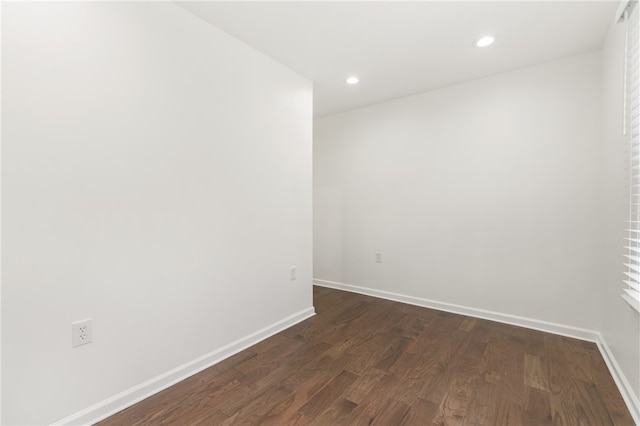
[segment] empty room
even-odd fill
[[[0,422],[4,425],[417,425],[639,425],[640,414],[640,5],[627,1],[293,1],[1,2],[1,318]]]

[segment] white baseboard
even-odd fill
[[[316,279],[312,280],[315,285],[341,290],[409,304],[494,321],[578,339],[596,343],[621,394],[636,424],[640,425],[640,403],[638,399],[603,337],[599,332],[540,320],[479,309],[390,292],[331,281]]]
[[[96,423],[193,375],[269,337],[315,315],[314,307],[310,307],[227,345],[201,357],[182,365],[98,403],[54,423],[54,425],[88,425]]]
[[[635,395],[632,388],[614,356],[603,337],[598,332],[599,339],[597,343],[599,349],[606,364],[634,420],[636,425],[640,425],[640,401],[637,395]]]
[[[438,310],[514,325],[587,341],[594,342],[598,342],[598,333],[591,330],[564,325],[528,318],[468,307],[460,305],[437,301],[406,295],[363,287],[330,281],[315,279],[312,281],[317,285],[361,294]]]

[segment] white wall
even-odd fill
[[[627,182],[625,178],[628,165],[628,158],[625,153],[625,138],[622,133],[623,113],[623,83],[625,31],[623,23],[611,27],[603,48],[603,75],[604,139],[602,155],[603,171],[603,200],[602,205],[604,210],[602,255],[605,262],[604,277],[600,283],[601,333],[634,392],[637,401],[640,394],[640,316],[627,305],[621,297],[622,280],[623,240],[627,235],[624,231],[629,210]]]
[[[2,270],[3,424],[43,424],[57,420],[311,307],[311,117],[312,87],[308,81],[171,3],[3,3],[2,28],[2,203],[3,207]],[[94,343],[71,349],[71,321],[92,317]],[[298,267],[298,281],[289,282],[289,266]]]
[[[600,53],[590,53],[315,120],[314,127],[314,278],[335,282],[593,330],[599,328],[599,290],[602,283],[601,216],[601,151],[602,127]],[[374,263],[374,252],[381,250],[383,263]]]

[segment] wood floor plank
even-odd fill
[[[185,425],[196,426],[219,425],[223,425],[230,419],[225,414],[220,411],[216,409],[209,409],[205,412],[201,413],[197,416],[193,416],[193,420],[186,418],[174,423],[162,421],[162,425],[168,425],[175,424],[176,426]]]
[[[545,361],[547,365],[547,370],[549,374],[549,388],[552,393],[559,393],[564,384],[570,383],[571,375],[567,367],[570,361],[566,358],[566,354],[562,348],[562,341],[560,336],[548,335],[544,335],[545,355]]]
[[[474,336],[470,336],[465,349],[463,355],[468,358],[473,358],[478,360],[482,360],[485,354],[487,343],[483,342],[479,339]]]
[[[591,352],[588,357],[588,361],[591,369],[591,374],[597,387],[600,396],[607,409],[613,423],[618,426],[628,426],[634,424],[630,414],[614,381],[610,374],[604,360],[599,352]]]
[[[304,370],[285,380],[285,385],[294,391],[289,397],[273,407],[267,412],[261,422],[261,424],[277,426],[282,425],[285,419],[297,418],[297,421],[303,422],[307,418],[303,416],[298,419],[299,409],[305,404],[327,384],[333,378],[319,370]]]
[[[470,332],[474,327],[478,319],[470,317],[466,317],[462,322],[458,328],[461,331]]]
[[[496,424],[497,411],[498,405],[501,401],[499,388],[495,384],[482,380],[477,383],[474,390],[473,397],[466,411],[463,423],[466,426],[483,426]]]
[[[588,352],[585,350],[587,346],[581,341],[575,339],[571,339],[563,336],[560,340],[562,345],[562,349],[565,353],[568,361],[567,368],[571,377],[587,382],[594,382],[588,360]]]
[[[593,383],[588,383],[575,379],[580,406],[582,407],[586,414],[587,418],[596,420],[598,425],[613,425],[613,422],[605,405],[596,387]]]
[[[387,371],[400,357],[405,349],[411,341],[409,338],[399,335],[389,341],[389,344],[386,350],[382,354],[381,358],[375,366],[376,369]]]
[[[357,379],[343,394],[345,398],[358,404],[364,402],[369,394],[373,389],[387,374],[385,371],[376,369],[367,369],[369,370],[360,374]]]
[[[441,402],[434,423],[441,424],[462,425],[466,416],[468,407],[472,398],[477,384],[481,379],[481,366],[477,360],[458,356],[450,366],[450,374],[447,381],[448,384]]]
[[[231,425],[244,424],[257,424],[266,419],[267,415],[273,408],[289,398],[292,394],[292,391],[280,386],[262,393],[254,398],[250,401],[234,412],[233,416],[230,416],[226,423]]]
[[[357,380],[358,376],[347,371],[343,371],[324,387],[305,404],[298,410],[307,417],[314,418],[321,414],[325,410],[337,399],[341,397],[342,395],[351,384]]]
[[[633,421],[596,346],[591,343],[508,325],[330,289],[314,287],[316,315],[100,422],[100,426],[185,425],[315,425],[326,426],[347,425],[488,425],[606,425],[631,426]]]
[[[379,415],[369,424],[374,425],[385,426],[392,425],[398,425],[402,424],[407,416],[410,406],[391,398],[380,411]]]
[[[543,369],[543,365],[539,357],[525,353],[524,358],[524,385],[532,387],[544,391],[549,391],[548,373]]]
[[[544,341],[544,337],[545,333],[535,330],[527,330],[526,337],[524,342],[525,346],[524,349],[526,353],[540,358],[544,358],[545,350]]]
[[[439,408],[438,405],[420,398],[412,398],[410,402],[407,402],[410,408],[407,414],[400,425],[425,425],[432,424]]]
[[[519,405],[524,405],[524,396],[525,392],[524,383],[524,345],[520,341],[509,338],[491,337],[487,345],[484,360],[488,373],[485,377],[486,380],[494,384],[500,392],[501,398],[507,399]]]
[[[346,417],[359,405],[345,398],[338,398],[316,419],[316,423],[322,425],[330,425],[343,424]]]
[[[363,402],[358,405],[344,420],[344,424],[355,425],[371,425],[381,416],[383,411],[387,408],[389,401],[393,399],[395,393],[393,390],[398,388],[400,383],[400,379],[392,375],[386,375],[375,385],[367,395]]]
[[[542,391],[536,388],[528,387],[526,390],[526,400],[523,413],[523,426],[543,426],[552,424],[552,418],[550,410],[550,396],[548,391]]]
[[[402,384],[402,393],[396,397],[403,401],[415,398],[426,399],[440,375],[444,373],[445,367],[431,352],[420,353],[422,354],[405,352],[392,367],[390,370],[391,377],[398,379]],[[441,402],[438,399],[436,406]]]
[[[594,399],[594,394],[589,389],[589,384],[586,383],[579,379],[572,378],[559,392],[551,392],[550,397],[551,413],[554,425],[577,425],[581,424],[606,425],[612,425],[613,423],[603,404],[598,397]]]
[[[496,416],[495,425],[522,425],[523,421],[523,410],[521,406],[510,401],[502,399],[498,402],[496,412]]]

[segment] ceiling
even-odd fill
[[[505,1],[500,2],[478,1],[463,2],[455,1],[374,1],[337,2],[323,1],[278,2],[208,1],[184,2],[180,0],[179,5],[314,82],[314,113],[316,117],[353,109],[563,57],[600,49],[609,26],[613,23],[618,1],[537,1],[533,2]],[[473,46],[473,41],[485,34],[495,35],[496,41],[492,46],[482,49]],[[360,78],[360,84],[350,86],[344,80],[353,73]]]

